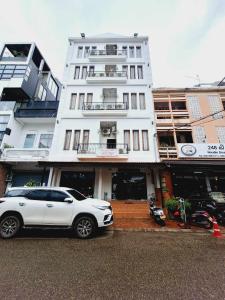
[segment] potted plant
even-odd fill
[[[174,219],[173,213],[176,211],[179,205],[179,201],[175,198],[173,198],[175,197],[171,198],[167,200],[166,199],[165,205],[167,209],[169,218],[172,219]]]
[[[31,179],[24,185],[27,187],[33,187],[37,186],[37,184],[35,180]]]

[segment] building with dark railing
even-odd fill
[[[32,180],[39,184],[47,182],[49,170],[39,166],[39,161],[48,160],[50,147],[52,142],[59,101],[61,90],[61,84],[53,75],[50,68],[38,48],[34,43],[6,43],[0,50],[0,152],[1,171],[4,173],[4,184],[1,184],[1,194],[6,185],[11,186],[23,185]]]

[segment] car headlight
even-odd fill
[[[94,205],[92,206],[100,210],[104,210],[109,209],[109,206],[99,205]]]

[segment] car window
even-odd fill
[[[26,195],[29,191],[30,190],[16,189],[15,190],[11,190],[6,192],[4,196],[5,197],[21,197],[26,196]]]
[[[73,196],[76,200],[83,200],[87,199],[84,195],[77,191],[78,190],[70,189],[72,190],[67,190],[67,192]]]
[[[28,199],[34,200],[47,201],[48,199],[48,194],[49,194],[48,190],[33,190],[29,192],[27,196]]]
[[[49,196],[48,200],[50,201],[54,201],[63,202],[65,198],[68,198],[68,195],[62,192],[58,191],[49,191],[50,193],[49,192]]]

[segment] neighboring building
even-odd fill
[[[31,179],[35,180],[37,184],[47,182],[48,176],[48,170],[38,166],[38,161],[47,160],[53,136],[55,122],[61,90],[61,85],[57,79],[53,76],[49,67],[36,45],[33,43],[6,43],[0,52],[0,137],[1,155],[0,159],[1,165],[1,181],[6,180],[10,186],[23,185]],[[5,184],[1,185],[0,193],[4,192]]]
[[[225,88],[216,86],[207,88],[172,88],[154,89],[153,92],[156,121],[159,153],[161,161],[167,166],[167,170],[162,173],[162,186],[170,189],[170,195],[183,196],[187,197],[191,193],[209,191],[217,192],[215,191],[225,192],[225,172],[224,168],[225,162],[225,122],[224,118],[225,100]]]
[[[75,188],[86,194],[105,199],[145,199],[159,187],[158,171],[155,163],[158,159],[153,109],[151,67],[149,52],[148,38],[140,36],[124,36],[109,34],[92,37],[86,37],[83,33],[81,38],[70,38],[64,73],[64,84],[65,88],[62,93],[62,101],[60,102],[53,143],[50,158],[51,164],[42,162],[42,165],[51,166],[49,184],[54,185],[67,186]]]

